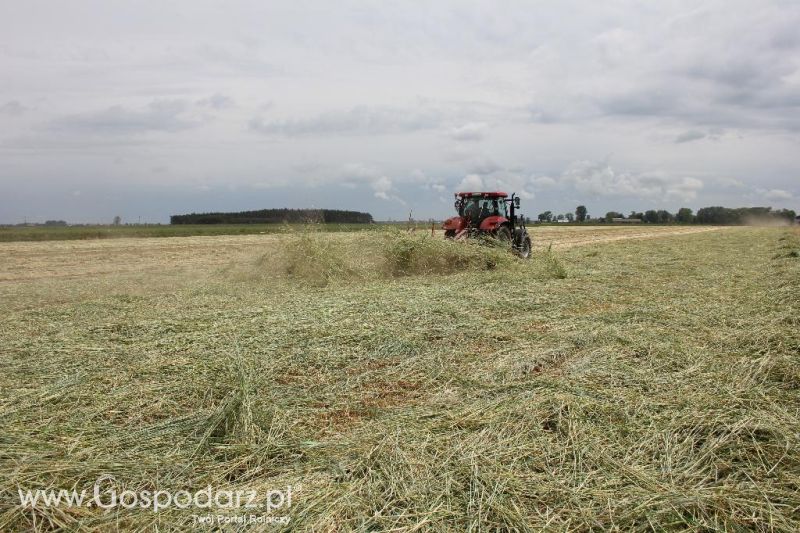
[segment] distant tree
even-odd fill
[[[552,212],[548,210],[538,215],[538,220],[541,222],[551,222],[553,217]]]
[[[703,224],[719,224],[723,225],[730,224],[741,224],[746,223],[750,220],[767,218],[773,216],[770,207],[729,208],[717,206],[699,208],[695,218],[695,222]]]
[[[687,224],[693,222],[694,216],[691,209],[685,207],[681,207],[678,211],[675,218],[678,223]]]
[[[698,210],[695,218],[696,222],[702,224],[724,224],[731,223],[733,218],[730,210],[721,206],[712,206],[710,207],[703,207]]]
[[[557,220],[562,221],[560,220],[564,220],[564,218],[565,218],[563,214],[558,214],[557,216]]]
[[[566,219],[570,222],[573,222],[575,217],[572,212],[569,212],[565,214]]]
[[[644,214],[644,221],[648,223],[658,223],[659,220],[657,211],[653,210],[647,210]]]
[[[588,213],[587,208],[583,205],[578,205],[575,211],[575,216],[578,222],[583,222],[588,219]]]
[[[622,213],[611,211],[610,211],[606,213],[605,218],[607,222],[611,222],[613,218],[624,218],[624,216]]]
[[[674,217],[672,214],[665,210],[658,210],[657,214],[659,223],[669,223],[674,221]]]
[[[121,224],[121,217],[117,215],[117,216],[114,217],[113,221],[113,225],[118,226]]]
[[[255,211],[233,212],[195,213],[180,215],[171,215],[170,224],[246,224],[293,223],[306,223],[310,222],[331,223],[374,223],[371,214],[361,212],[324,209],[267,209]]]
[[[644,220],[644,214],[640,212],[637,212],[632,210],[628,217],[630,219],[635,219]]]
[[[45,227],[46,226],[67,226],[67,222],[63,220],[48,220],[44,222]]]

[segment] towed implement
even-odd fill
[[[526,259],[530,257],[531,251],[531,239],[524,222],[524,217],[518,212],[520,205],[520,198],[513,194],[509,197],[505,192],[460,192],[455,194],[455,206],[458,216],[452,217],[446,220],[443,225],[446,238],[451,239],[480,238],[492,238],[507,246],[518,256]]]

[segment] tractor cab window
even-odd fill
[[[507,205],[503,198],[497,198],[493,200],[493,214],[504,217],[504,218],[508,218],[507,209]]]
[[[462,201],[459,213],[460,216],[469,218],[475,220],[478,218],[482,209],[482,197],[464,197]]]

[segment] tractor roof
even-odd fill
[[[460,192],[455,194],[460,197],[466,197],[479,196],[493,198],[504,198],[508,196],[506,192],[495,191],[493,192]]]

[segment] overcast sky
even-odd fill
[[[0,223],[52,219],[109,222],[117,214],[125,221],[167,221],[170,214],[197,211],[295,207],[349,208],[371,212],[377,218],[440,218],[451,215],[453,192],[460,189],[499,189],[522,195],[525,214],[572,211],[584,203],[591,213],[714,205],[800,207],[800,1],[523,2],[367,2],[161,1],[157,2],[0,0]]]

